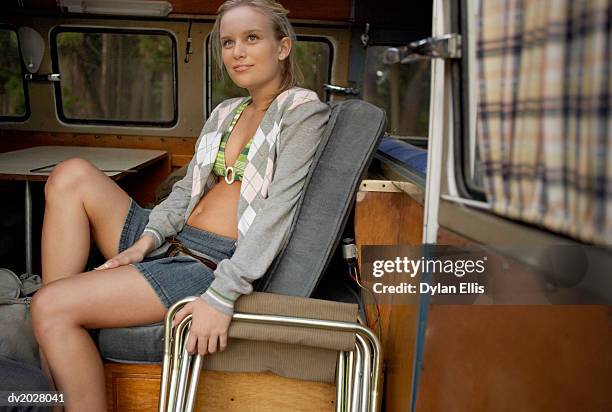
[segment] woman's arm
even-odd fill
[[[214,273],[215,279],[202,297],[210,306],[227,315],[232,315],[235,300],[241,295],[250,293],[252,289],[251,283],[264,275],[288,238],[291,226],[310,166],[329,117],[330,107],[326,104],[316,100],[303,103],[285,114],[278,141],[278,154],[275,164],[274,175],[268,190],[268,196],[245,235],[240,241],[233,256],[220,262]]]
[[[150,252],[156,248],[154,238],[147,236],[141,236],[134,244],[122,252],[110,259],[100,266],[94,269],[95,270],[116,268],[117,267],[141,262]]]

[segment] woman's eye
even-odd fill
[[[226,40],[222,43],[223,47],[231,47],[231,46],[233,43],[234,42],[230,40]]]
[[[258,37],[256,35],[252,34],[251,33],[248,37],[248,39],[254,41],[258,39]]]

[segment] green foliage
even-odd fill
[[[25,113],[25,99],[20,57],[18,48],[17,35],[13,30],[0,30],[0,116],[23,116]]]
[[[82,47],[84,35],[84,33],[74,32],[63,32],[57,35],[57,46],[60,51],[73,50],[77,50]]]
[[[170,38],[160,38],[159,36],[139,35],[135,39],[139,57],[143,60],[146,69],[156,71],[172,62],[172,44]]]
[[[329,58],[331,51],[326,43],[315,41],[298,41],[295,46],[296,57],[298,64],[301,69],[304,76],[304,81],[299,85],[301,86],[316,91],[323,101],[325,94],[323,84],[329,81],[328,76],[329,62]]]
[[[386,65],[382,63],[382,56],[387,46],[372,46],[367,49],[366,64],[366,70],[364,82],[364,99],[386,110],[388,118],[388,133],[397,136],[428,136],[429,111],[430,66],[428,60],[416,61],[408,64],[398,65]],[[393,102],[392,87],[396,93],[398,102]]]
[[[138,34],[61,32],[57,38],[60,72],[62,76],[62,102],[65,115],[69,118],[82,119],[104,119],[159,122],[171,120],[173,115],[173,72],[172,41],[167,35]]]

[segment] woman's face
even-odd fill
[[[223,15],[220,24],[220,37],[223,63],[230,77],[237,86],[252,90],[271,84],[280,84],[282,73],[282,61],[287,57],[291,47],[290,39],[286,37],[278,41],[275,37],[271,22],[267,16],[253,7],[241,6],[230,10]]]

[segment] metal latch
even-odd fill
[[[461,35],[456,33],[452,33],[436,37],[432,37],[412,42],[405,46],[396,48],[388,48],[383,55],[383,62],[386,64],[392,64],[399,63],[403,64],[418,60],[435,58],[450,59],[460,59],[462,56],[461,48],[462,40]]]
[[[324,84],[324,89],[330,92],[335,94],[348,95],[358,96],[359,94],[359,89],[351,87],[344,87],[328,84]]]
[[[41,82],[39,81],[60,82],[61,78],[60,74],[56,73],[46,74],[32,74],[28,73],[23,77],[28,81],[36,81]]]

